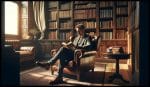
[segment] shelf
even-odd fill
[[[48,22],[57,22],[57,20],[50,20],[49,18]]]
[[[113,28],[100,28],[100,30],[113,30]]]
[[[57,11],[57,8],[53,9],[55,8],[50,8],[48,9],[49,13],[51,11]]]
[[[56,28],[49,28],[46,30],[50,31],[54,31],[58,30],[58,28],[54,29]]]
[[[86,33],[91,32],[96,32],[96,29],[94,28],[86,28],[85,31]]]
[[[96,1],[76,1],[75,0],[74,5],[85,5],[90,3],[91,4],[96,4]]]
[[[113,32],[113,29],[99,29],[99,32]]]
[[[116,17],[128,17],[128,14],[117,14]]]
[[[63,28],[58,29],[61,31],[71,31],[73,29],[71,28],[67,28],[69,29]]]
[[[70,11],[72,9],[68,8],[70,9],[60,9],[57,11]]]
[[[128,7],[128,5],[116,5],[117,8],[120,7],[118,8],[123,7]]]
[[[76,8],[73,10],[87,10],[92,9],[96,9],[96,7],[92,7],[90,8]]]
[[[84,2],[80,3],[82,2],[78,3],[74,2],[74,5],[84,5],[88,4],[88,2]]]
[[[66,17],[60,18],[59,16],[59,20],[71,20],[71,17]]]
[[[99,19],[101,20],[99,21],[104,21],[113,20],[113,17],[104,17]]]
[[[127,30],[127,27],[117,27],[116,30]]]
[[[75,19],[72,21],[96,21],[96,18],[88,18],[86,19]]]
[[[100,10],[109,9],[113,9],[113,7],[111,6],[107,7],[100,7]]]

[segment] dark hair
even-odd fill
[[[74,27],[80,29],[85,29],[85,26],[83,24],[79,24]]]

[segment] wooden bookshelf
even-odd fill
[[[47,27],[48,32],[46,32],[47,38],[48,39],[62,40],[66,40],[69,37],[71,30],[75,28],[75,24],[76,25],[81,23],[84,24],[86,29],[86,33],[90,34],[91,35],[95,34],[96,35],[101,35],[103,38],[102,42],[110,42],[110,43],[114,40],[118,41],[119,39],[120,41],[120,42],[124,43],[124,41],[127,42],[127,34],[128,28],[127,30],[128,24],[128,2],[126,1],[64,1],[66,2],[58,1],[50,1],[46,4],[48,4],[47,8],[48,8],[47,14],[50,14],[46,16],[48,16]],[[108,46],[107,44],[99,46],[106,49],[100,50],[100,55],[105,51]],[[126,51],[127,49],[127,45],[125,45],[124,47]],[[119,45],[117,43],[112,46]],[[120,46],[122,46],[121,43]]]
[[[128,39],[128,44],[129,52],[133,54],[130,59],[129,62],[129,64],[127,64],[131,67],[132,71],[131,69],[132,73],[130,73],[134,76],[134,74],[138,74],[139,72],[139,54],[140,56],[139,49],[139,16],[140,12],[139,5],[139,1],[131,1],[133,2],[128,2],[128,20],[129,18],[128,23],[128,33],[129,33],[128,37],[129,41]],[[135,79],[139,78],[139,76],[138,76],[135,77],[131,77]]]

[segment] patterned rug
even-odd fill
[[[79,86],[79,85],[83,86],[81,85],[86,86],[103,86],[105,76],[105,72],[106,66],[105,64],[97,63],[96,62],[94,72],[89,72],[83,73],[85,74],[81,76],[81,81],[79,81],[70,76],[70,77],[67,76],[63,77],[63,80],[66,82],[62,84],[58,84],[55,86]],[[46,70],[42,68],[38,67],[34,67],[36,68],[33,68],[29,70],[24,71],[20,73],[20,85],[23,86],[49,86],[49,82],[54,80],[56,78],[57,74],[57,72],[54,72],[54,75],[51,75],[50,70]]]

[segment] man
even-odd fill
[[[40,62],[36,62],[37,64],[38,65],[47,69],[49,68],[49,66],[54,64],[59,58],[60,62],[60,63],[58,75],[56,79],[52,82],[49,84],[53,83],[51,84],[55,84],[63,82],[62,76],[63,74],[63,69],[68,62],[72,60],[73,60],[74,56],[74,50],[77,49],[81,49],[84,51],[82,52],[88,51],[92,49],[91,42],[91,40],[89,36],[85,34],[85,29],[84,25],[80,24],[77,24],[75,28],[77,32],[77,36],[74,39],[67,43],[62,43],[63,47],[61,47],[55,55],[55,56],[52,57],[48,62],[44,63]]]

